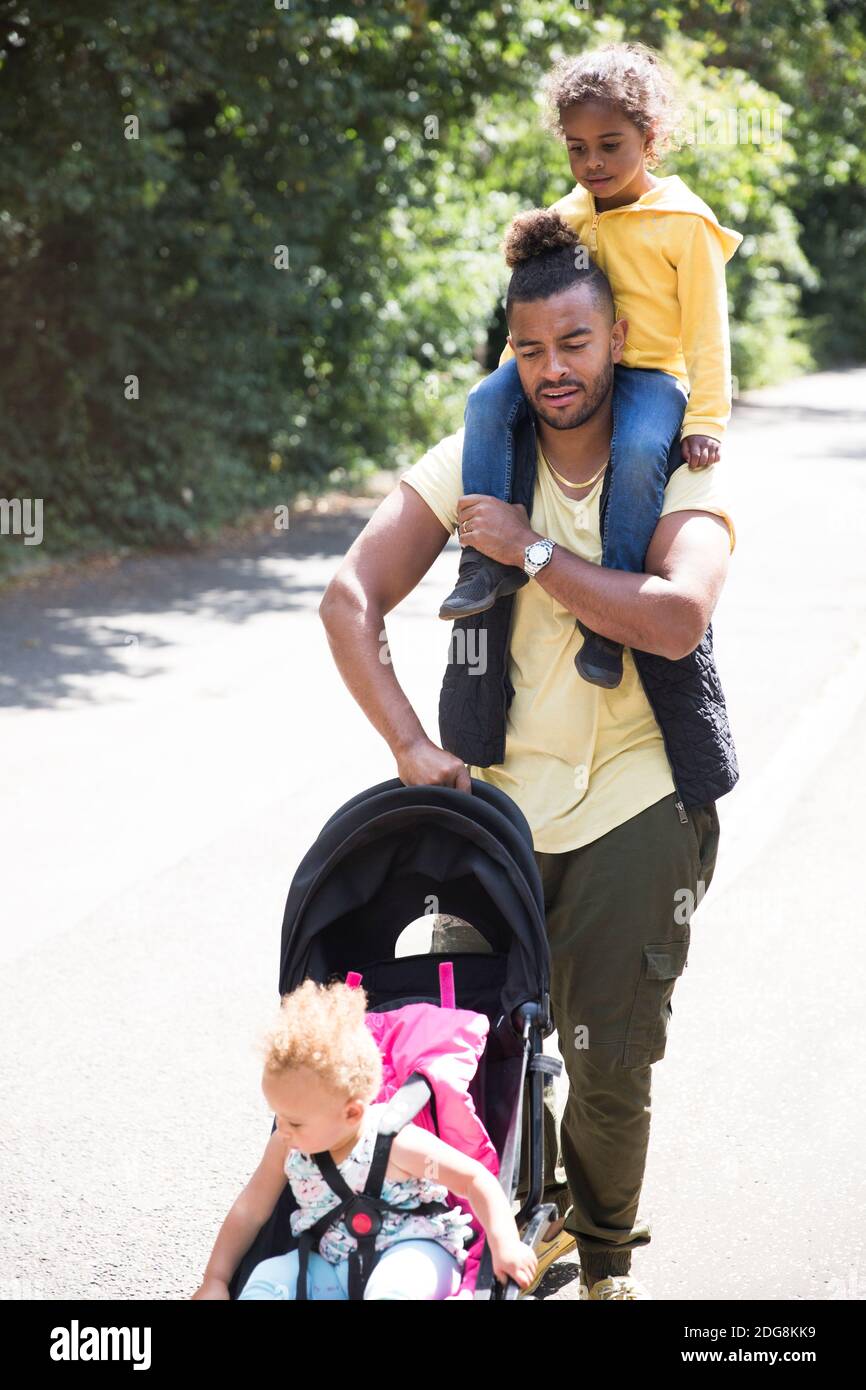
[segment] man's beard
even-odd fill
[[[534,408],[539,417],[554,430],[566,430],[578,427],[592,417],[604,402],[611,391],[614,373],[614,363],[608,358],[603,370],[569,411],[554,411],[548,415],[536,396]]]

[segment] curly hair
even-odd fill
[[[572,247],[580,244],[577,234],[558,213],[540,208],[518,214],[514,217],[507,230],[501,247],[508,267],[513,270],[520,264],[539,255],[544,252],[564,247]]]
[[[543,82],[547,108],[544,124],[554,135],[565,136],[561,113],[588,101],[604,102],[619,108],[647,139],[645,161],[648,167],[656,167],[665,152],[676,145],[676,131],[680,115],[673,72],[656,51],[644,44],[635,42],[608,45],[577,57],[563,59],[556,63]]]
[[[554,210],[535,209],[514,216],[501,247],[512,273],[506,297],[506,317],[509,319],[513,303],[546,299],[577,284],[587,285],[599,310],[609,313],[612,323],[615,317],[614,301],[609,281],[598,265],[592,261],[587,250],[572,227]]]
[[[266,1033],[262,1043],[265,1071],[279,1073],[303,1067],[313,1069],[325,1086],[350,1098],[372,1100],[381,1088],[383,1075],[382,1060],[377,1044],[365,1024],[367,994],[361,987],[351,987],[338,980],[325,986],[308,979],[294,991],[282,997],[278,1018]]]

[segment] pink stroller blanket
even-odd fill
[[[453,968],[450,962],[440,965],[441,1006],[425,1003],[411,1004],[385,1013],[368,1012],[366,1022],[377,1043],[383,1059],[384,1075],[377,1102],[389,1100],[414,1071],[424,1076],[433,1091],[440,1139],[477,1160],[495,1176],[499,1171],[498,1156],[468,1091],[487,1041],[489,1021],[485,1014],[454,1008]],[[475,1237],[467,1252],[460,1288],[451,1298],[471,1298],[474,1294],[485,1236],[476,1215],[472,1212]],[[429,1101],[413,1122],[436,1133]],[[472,1211],[465,1199],[448,1194],[448,1204]],[[357,986],[362,976],[351,972],[346,983]]]

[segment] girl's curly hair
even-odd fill
[[[680,115],[676,93],[676,80],[672,71],[655,50],[641,43],[622,43],[608,45],[579,56],[560,60],[547,75],[543,85],[547,108],[544,124],[554,134],[564,138],[565,132],[561,118],[564,111],[588,101],[600,101],[619,108],[646,138],[645,160],[648,167],[656,167],[665,152],[677,144],[676,131]]]
[[[324,986],[310,979],[282,998],[278,1018],[265,1035],[262,1043],[265,1070],[274,1074],[303,1067],[315,1071],[324,1085],[349,1098],[372,1100],[381,1088],[383,1075],[382,1060],[377,1044],[365,1023],[367,995],[361,987],[351,987],[338,980]]]

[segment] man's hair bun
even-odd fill
[[[579,245],[579,237],[557,212],[544,209],[534,209],[515,216],[508,229],[502,247],[506,262],[511,269],[544,252]]]
[[[512,272],[506,296],[506,319],[510,322],[513,306],[517,303],[546,299],[578,285],[586,286],[599,309],[608,316],[611,325],[615,319],[615,308],[611,288],[604,273],[592,259],[577,234],[558,212],[548,209],[534,209],[517,215],[508,228],[502,246],[506,261]]]

